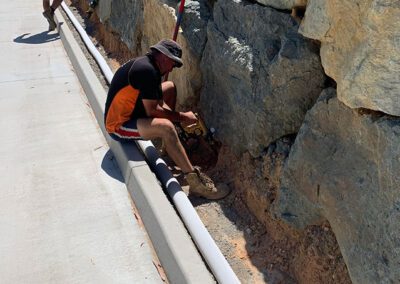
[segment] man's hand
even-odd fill
[[[185,126],[193,124],[197,122],[198,120],[198,119],[195,114],[191,111],[187,112],[180,112],[180,119],[183,126]]]
[[[147,100],[143,99],[143,103],[146,113],[149,117],[162,118],[166,118],[174,122],[179,122],[186,126],[192,124],[197,123],[198,120],[196,116],[192,111],[186,112],[179,112],[173,111],[168,108],[164,108],[163,106],[164,104],[156,100]]]

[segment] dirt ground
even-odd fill
[[[266,283],[270,284],[285,283],[338,283],[342,284],[351,283],[349,276],[334,235],[328,223],[324,223],[319,226],[311,226],[301,233],[270,217],[268,210],[274,200],[279,183],[279,176],[283,164],[291,145],[290,139],[282,142],[280,147],[275,147],[261,159],[254,159],[247,155],[237,156],[229,151],[229,147],[216,143],[210,148],[207,143],[201,143],[199,147],[189,153],[190,158],[194,164],[200,165],[213,179],[215,183],[222,182],[231,187],[232,193],[223,200],[211,202],[201,198],[190,198],[200,217],[223,254],[242,283]],[[89,18],[85,12],[88,8],[86,0],[73,0],[74,5],[79,9],[70,6],[71,9],[114,71],[123,63],[134,55],[98,22],[95,13]],[[107,84],[95,62],[81,42],[82,47],[106,89]],[[67,5],[71,6],[71,1],[66,1]],[[80,42],[79,36],[75,34],[76,39]],[[166,161],[173,167],[172,161]]]

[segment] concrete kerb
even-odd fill
[[[143,222],[170,283],[216,283],[208,270],[180,219],[167,198],[154,174],[148,166],[142,154],[135,144],[121,144],[111,139],[105,130],[103,120],[104,108],[106,97],[106,92],[91,67],[79,45],[76,41],[63,16],[60,12],[56,11],[55,15],[58,22],[58,30],[66,51],[84,90],[100,127],[111,149],[115,156],[124,178],[128,190],[139,212]]]

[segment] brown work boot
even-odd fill
[[[54,19],[54,11],[53,13],[51,9],[47,9],[49,10],[46,10],[42,13],[44,17],[45,17],[49,24],[49,31],[52,31],[56,29],[57,25]]]
[[[185,175],[186,180],[189,185],[189,194],[191,195],[200,196],[212,200],[222,199],[230,193],[230,191],[228,187],[224,185],[218,186],[216,187],[213,182],[208,176],[201,172],[199,168],[195,166],[195,171]]]

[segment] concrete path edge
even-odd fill
[[[104,108],[106,97],[106,92],[91,67],[88,61],[68,26],[62,14],[56,10],[56,17],[58,24],[58,30],[63,44],[82,86],[100,127],[115,157],[123,175],[127,188],[140,215],[160,261],[170,283],[216,283],[202,259],[182,222],[162,189],[154,174],[146,163],[142,154],[135,144],[122,144],[111,139],[105,130],[103,120]]]

